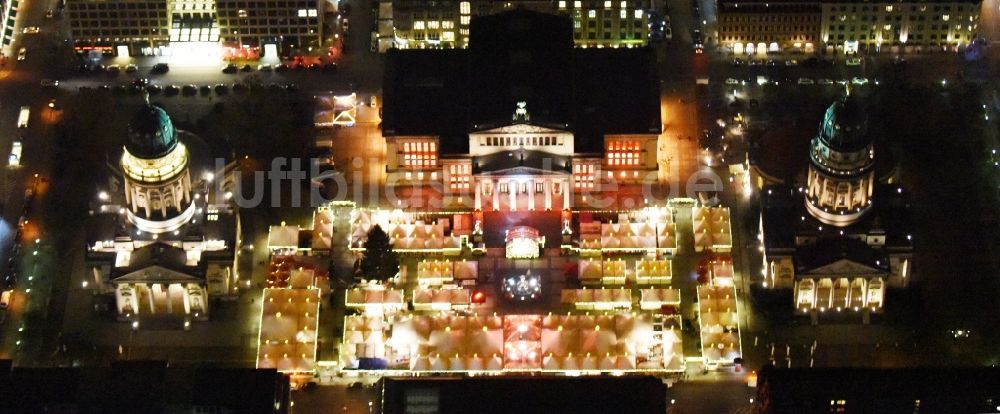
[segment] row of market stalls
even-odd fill
[[[472,214],[456,214],[434,215],[405,212],[401,210],[379,210],[357,209],[352,211],[351,222],[350,249],[359,251],[363,249],[369,233],[375,226],[379,226],[389,237],[393,245],[394,250],[400,253],[431,253],[457,256],[468,243],[472,230],[471,224]]]
[[[671,261],[667,259],[642,259],[626,262],[623,258],[613,259],[609,258],[604,260],[597,260],[591,259],[578,261],[578,278],[583,285],[622,285],[628,283],[658,285],[665,285],[670,283],[673,276]]]
[[[681,302],[679,290],[670,288],[627,289],[623,288],[613,289],[590,289],[584,288],[582,289],[564,289],[561,293],[561,299],[562,303],[573,305],[577,310],[629,310],[635,307],[637,301],[639,309],[646,310],[662,310],[666,307],[673,307],[673,313]]]
[[[577,371],[597,373],[639,371],[679,372],[684,370],[679,318],[644,313],[640,314],[622,312],[597,315],[547,315],[465,316],[453,314],[376,316],[364,315],[349,316],[345,322],[344,341],[341,348],[341,362],[346,369],[390,371],[397,370],[414,372],[525,371]]]
[[[587,213],[581,213],[579,250],[582,255],[595,255],[623,253],[673,254],[677,248],[676,227],[671,209],[667,207],[650,207],[640,210],[620,214],[608,221],[595,220]]]
[[[726,207],[693,207],[692,212],[693,230],[695,238],[695,251],[700,252],[705,251],[722,252],[729,253],[732,249],[732,236],[730,210]]]
[[[405,310],[407,301],[403,290],[390,288],[375,284],[370,284],[348,290],[346,296],[346,307],[350,309],[358,309],[369,315],[391,314]],[[444,311],[468,309],[471,304],[471,290],[450,286],[436,288],[420,287],[413,289],[409,300],[412,304],[415,311]]]
[[[271,368],[295,376],[311,377],[316,365],[318,343],[317,339],[320,305],[329,285],[328,263],[332,242],[334,212],[326,206],[315,210],[312,224],[307,226],[289,225],[285,223],[270,227],[268,237],[268,251],[270,255],[266,270],[266,287],[263,292],[256,366],[260,368]]]

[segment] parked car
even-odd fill
[[[846,61],[846,65],[849,66],[857,66],[861,65],[861,60],[862,59],[854,57],[856,58],[848,58]]]
[[[168,72],[169,72],[169,65],[166,63],[158,63],[154,65],[150,71],[151,74],[164,74]]]
[[[234,74],[238,72],[239,68],[234,64],[229,64],[224,67],[223,66],[222,72],[226,74]]]
[[[272,69],[271,65],[267,64],[262,64],[258,66],[257,70],[260,71],[268,72],[272,71]]]
[[[811,85],[815,83],[816,82],[812,79],[808,78],[799,78],[798,80],[798,84],[803,85]]]
[[[128,64],[125,69],[125,72],[128,73],[132,73],[136,72],[138,68],[137,67],[135,64]]]

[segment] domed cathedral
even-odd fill
[[[863,107],[855,97],[849,95],[830,106],[827,110],[816,137],[811,140],[805,204],[810,214],[818,220],[826,224],[841,227],[852,225],[871,210],[874,181],[874,152],[872,140],[868,135],[867,120]]]
[[[147,102],[132,118],[128,126],[128,137],[120,163],[124,180],[125,201],[128,207],[127,216],[130,222],[140,229],[155,234],[173,231],[190,221],[194,214],[195,206],[192,200],[191,178],[189,168],[189,155],[186,146],[178,140],[177,133],[167,113],[162,109],[151,104]]]
[[[210,299],[236,294],[240,281],[236,261],[240,240],[240,224],[237,206],[232,201],[232,178],[236,165],[228,159],[220,172],[205,142],[195,135],[176,129],[166,111],[150,103],[148,96],[127,124],[121,153],[110,156],[119,162],[111,165],[107,185],[97,189],[88,226],[87,272],[83,285],[98,294],[114,296],[116,319],[123,321],[146,319],[173,321],[177,327],[189,326],[189,321],[208,320]]]
[[[813,135],[807,130],[779,127],[751,152],[752,174],[760,187],[761,237],[764,255],[761,286],[770,289],[792,289],[795,312],[809,316],[816,324],[822,316],[857,314],[866,324],[871,317],[883,313],[886,289],[906,287],[911,277],[912,239],[908,195],[901,186],[893,183],[896,168],[889,151],[876,151],[877,140],[869,132],[869,121],[860,97],[849,94],[831,104],[822,116],[818,131]]]

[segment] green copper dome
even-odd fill
[[[164,110],[147,102],[132,118],[128,125],[128,140],[125,146],[128,152],[136,157],[149,159],[162,157],[174,149],[177,144],[177,135],[169,116]]]
[[[833,103],[827,110],[820,128],[820,137],[832,150],[844,152],[852,152],[862,149],[872,143],[867,133],[867,118],[861,105],[854,96],[848,96]]]

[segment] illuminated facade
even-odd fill
[[[933,1],[929,2],[876,2],[872,3],[832,2],[822,4],[821,39],[828,52],[846,53],[892,51],[933,51],[950,50],[968,45],[975,37],[978,29],[980,6],[979,1]]]
[[[790,51],[857,54],[856,53],[943,51],[965,47],[975,39],[978,28],[980,3],[975,1],[884,2],[804,1],[797,0],[770,2],[727,0],[719,3],[719,40],[723,50],[739,55],[762,56],[769,52]]]
[[[128,218],[139,230],[156,234],[173,231],[190,221],[194,211],[191,192],[191,180],[188,165],[188,152],[186,146],[178,141],[177,134],[169,117],[162,109],[147,103],[133,118],[128,127],[129,139],[121,159]]]
[[[850,96],[832,104],[822,118],[818,134],[809,142],[810,161],[804,177],[783,183],[775,178],[785,176],[775,159],[762,159],[754,168],[764,185],[760,192],[762,207],[761,227],[764,258],[761,271],[763,287],[774,289],[791,289],[796,312],[811,316],[815,324],[823,313],[854,312],[867,322],[870,316],[884,310],[887,289],[907,287],[912,274],[912,226],[906,194],[901,187],[892,184],[895,168],[887,154],[876,153],[874,140],[867,127],[867,115],[856,97]],[[777,140],[759,152],[787,150],[782,141]]]
[[[87,0],[71,0],[66,2],[67,17],[77,51],[97,50],[121,55],[126,52],[131,55],[217,55],[222,52],[229,56],[255,57],[261,55],[263,45],[272,44],[283,54],[299,49],[318,47],[322,38],[322,14],[316,1],[295,1],[281,2],[217,0],[129,0],[118,2]],[[226,48],[220,50],[220,40]]]
[[[817,136],[811,141],[810,162],[807,181],[805,204],[810,214],[823,223],[843,228],[856,222],[871,210],[872,194],[874,183],[874,147],[867,134],[867,119],[857,100],[848,97],[831,105],[827,110]]]
[[[128,126],[128,137],[119,162],[121,176],[110,179],[109,190],[99,192],[88,232],[87,271],[82,284],[96,293],[114,295],[115,313],[119,320],[132,321],[155,315],[172,317],[185,322],[209,319],[209,296],[229,295],[237,291],[236,247],[239,242],[239,221],[235,206],[230,201],[225,186],[232,166],[223,171],[206,171],[198,182],[192,180],[191,169],[203,165],[194,161],[189,150],[192,140],[181,141],[183,133],[176,130],[166,112],[147,102],[134,115]]]
[[[383,52],[390,48],[467,48],[469,43],[470,22],[473,17],[489,15],[518,8],[570,17],[573,22],[573,38],[576,45],[582,47],[633,47],[647,44],[649,32],[648,1],[634,0],[619,1],[589,0],[520,0],[511,2],[473,1],[426,1],[396,0],[379,2],[378,14],[378,48]]]
[[[769,52],[790,51],[813,52],[819,43],[820,27],[820,5],[816,3],[792,2],[750,2],[738,1],[719,1],[718,38],[723,50],[732,52],[737,55],[762,56]]]

